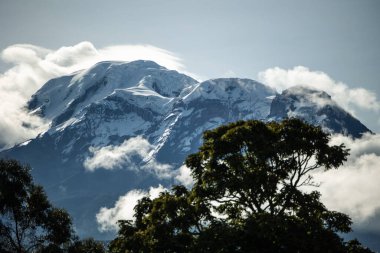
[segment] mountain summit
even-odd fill
[[[272,101],[270,113],[268,118],[274,120],[280,120],[293,117],[300,118],[312,124],[321,126],[326,131],[332,133],[340,133],[345,135],[349,135],[355,138],[361,137],[364,132],[372,132],[358,120],[353,117],[332,100],[330,95],[323,91],[315,90],[300,86],[295,86],[283,91],[282,94],[278,94]]]
[[[130,62],[101,62],[88,69],[50,80],[34,94],[28,104],[30,112],[40,116],[51,123],[49,130],[28,141],[0,153],[1,157],[10,157],[29,163],[33,168],[32,173],[36,181],[44,186],[49,196],[55,203],[67,209],[74,216],[74,222],[79,234],[83,236],[99,236],[94,216],[101,206],[111,206],[119,196],[134,188],[145,188],[158,183],[169,185],[173,183],[173,178],[159,177],[150,170],[143,170],[150,161],[154,161],[157,166],[174,169],[180,166],[187,155],[196,151],[200,145],[203,132],[229,122],[252,119],[269,120],[280,120],[287,117],[297,117],[317,125],[321,125],[326,131],[358,137],[370,130],[337,105],[328,94],[322,91],[311,90],[303,87],[294,87],[277,94],[275,90],[265,85],[249,79],[229,78],[221,78],[199,82],[188,76],[165,68],[151,61],[139,61]],[[103,147],[117,147],[128,142],[136,137],[145,141],[144,147],[137,145],[125,164],[115,169],[99,169],[91,171],[85,168],[85,161]]]

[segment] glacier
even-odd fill
[[[177,169],[181,167],[186,156],[196,151],[201,144],[203,132],[229,122],[240,120],[257,119],[268,121],[294,117],[302,118],[312,124],[319,125],[328,132],[337,133],[359,137],[370,130],[359,121],[336,104],[327,93],[302,87],[293,87],[279,94],[275,89],[250,79],[232,78],[217,78],[201,82],[176,71],[167,69],[151,61],[140,60],[131,62],[100,62],[88,69],[50,80],[32,96],[26,107],[30,112],[50,122],[49,129],[32,139],[1,152],[0,156],[14,158],[30,164],[36,182],[43,185],[50,199],[57,205],[65,208],[72,214],[77,232],[81,236],[93,236],[97,238],[112,238],[113,234],[100,233],[96,225],[95,215],[101,207],[112,205],[118,197],[135,188],[145,189],[160,184],[167,187],[176,182],[174,177],[161,178],[150,171],[131,169],[137,167],[142,167],[151,161]],[[84,167],[84,161],[92,155],[91,148],[117,147],[126,141],[138,136],[146,140],[151,148],[145,157],[134,156],[129,159],[137,166],[124,165],[120,168],[112,170],[101,169],[90,171]]]

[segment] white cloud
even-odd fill
[[[166,50],[148,45],[118,45],[97,49],[89,42],[82,42],[72,46],[64,47],[54,50],[27,44],[17,44],[8,47],[1,52],[1,57],[4,62],[10,63],[13,66],[0,75],[0,119],[0,146],[10,147],[27,139],[35,137],[39,133],[47,129],[49,122],[46,122],[36,116],[30,115],[24,108],[31,95],[35,93],[45,82],[52,78],[72,73],[81,69],[87,68],[100,61],[112,60],[121,61],[131,61],[139,59],[156,61],[159,64],[168,68],[184,72],[184,66],[180,58],[174,54]],[[31,127],[24,127],[28,125]]]
[[[148,196],[152,199],[157,198],[161,192],[167,191],[169,190],[160,185],[157,187],[150,187],[149,192],[141,190],[131,190],[126,194],[119,197],[114,206],[110,208],[102,207],[96,215],[96,220],[99,225],[99,229],[101,232],[108,231],[118,231],[117,220],[134,220],[134,208],[137,203],[139,199]],[[191,176],[191,172],[189,168],[184,165],[177,170],[170,172],[166,171],[166,175],[169,177],[173,177],[179,182],[188,187],[192,186],[194,182]],[[107,154],[100,159],[98,164],[103,164],[103,158],[105,166],[106,161],[113,158]],[[134,143],[143,143],[146,141],[139,137],[139,140],[133,140]],[[114,148],[111,152],[119,153]],[[129,146],[133,146],[130,143]],[[109,150],[105,151],[108,153]],[[115,160],[120,160],[119,158]],[[143,146],[147,144],[145,143]]]
[[[194,180],[191,174],[191,170],[186,165],[182,165],[175,173],[176,175],[174,176],[175,180],[187,187],[192,187],[194,183]]]
[[[102,207],[96,215],[96,219],[99,225],[99,231],[118,231],[117,220],[134,220],[134,208],[138,201],[142,198],[147,196],[153,199],[158,197],[161,192],[167,191],[167,189],[160,185],[157,187],[150,187],[149,192],[141,190],[132,190],[123,196],[120,196],[113,208]]]
[[[380,103],[375,93],[363,88],[350,88],[346,84],[334,80],[324,72],[310,70],[306,67],[302,66],[298,66],[288,70],[277,67],[268,69],[258,74],[259,80],[264,83],[275,88],[280,91],[294,86],[299,85],[325,91],[332,96],[335,101],[344,108],[354,114],[356,108],[380,112]]]
[[[136,165],[134,165],[133,158],[138,158],[140,159],[147,156],[149,152],[153,148],[148,141],[144,139],[140,136],[126,140],[118,146],[111,145],[103,147],[90,147],[89,151],[92,153],[92,157],[87,157],[83,164],[86,169],[92,171],[101,168],[110,170],[120,168],[127,164],[134,167],[129,169],[135,169]]]
[[[331,143],[336,144],[345,143],[346,147],[351,149],[349,159],[343,166],[336,170],[332,170],[314,175],[316,180],[322,183],[318,190],[322,193],[322,200],[329,209],[336,210],[349,214],[353,219],[355,227],[369,231],[375,231],[379,232],[380,222],[379,216],[380,208],[380,186],[379,182],[380,176],[380,134],[375,135],[367,134],[360,139],[353,139],[341,135],[337,135],[332,138]],[[378,220],[378,222],[373,222],[373,220]]]
[[[89,151],[93,155],[90,157],[86,158],[83,164],[86,169],[92,171],[103,168],[110,170],[125,167],[131,170],[144,170],[152,172],[161,178],[166,178],[171,177],[171,172],[172,166],[167,164],[160,163],[150,156],[151,151],[156,148],[145,139],[140,136],[138,136],[124,141],[123,143],[118,146],[111,145],[103,147],[90,147]],[[140,164],[136,164],[137,161]]]
[[[322,193],[322,200],[329,209],[340,211],[347,214],[353,218],[355,228],[367,231],[379,231],[380,223],[380,185],[378,181],[380,177],[380,135],[366,134],[360,139],[353,139],[349,137],[340,135],[334,135],[331,140],[331,144],[335,145],[343,143],[350,149],[350,155],[347,162],[343,166],[336,170],[330,170],[326,172],[319,172],[314,175],[316,182],[321,182],[321,186],[317,189]],[[118,200],[113,208],[102,208],[97,215],[97,220],[102,231],[109,230],[117,230],[116,221],[120,219],[132,219],[134,206],[141,197],[148,196],[146,192],[138,190],[134,190],[129,192]],[[171,176],[177,181],[188,187],[192,187],[193,181],[190,169],[184,165],[177,170],[171,172],[167,172],[168,177]],[[143,146],[150,146],[140,136],[138,139],[132,140],[137,145],[125,144],[124,146],[136,147],[140,146],[146,153],[148,149]],[[162,188],[151,188],[150,193],[151,197],[155,198],[159,192],[163,191]],[[108,161],[113,159],[104,155],[104,161]],[[113,149],[112,152],[118,154],[117,150]],[[97,164],[102,164],[100,159]]]
[[[83,165],[87,170],[92,171],[99,169],[103,169],[110,170],[119,169],[124,167],[130,170],[143,170],[151,172],[161,178],[172,178],[187,187],[191,187],[194,182],[191,174],[191,170],[185,165],[183,165],[175,171],[172,165],[160,163],[150,155],[155,147],[152,145],[145,139],[140,136],[137,136],[124,141],[121,145],[111,145],[103,147],[90,147],[89,149],[91,156],[86,158],[83,163]]]
[[[227,78],[232,78],[237,77],[237,74],[232,70],[228,70],[222,74],[222,77]]]
[[[350,149],[350,152],[349,161],[354,161],[359,158],[363,155],[370,154],[375,154],[376,156],[380,156],[380,134],[374,134],[366,133],[359,139],[353,139],[349,136],[337,135],[332,136],[330,143],[333,145],[338,145],[342,143],[343,143],[347,146],[346,147]]]
[[[122,60],[128,57],[128,61],[139,60],[154,60],[159,64],[171,69],[182,71],[185,71],[184,66],[181,59],[177,56],[171,52],[160,48],[149,45],[117,45],[103,48],[98,51],[103,59],[105,56],[109,59],[116,60]]]

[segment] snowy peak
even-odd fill
[[[313,98],[320,99],[331,100],[331,96],[329,95],[325,92],[320,90],[312,89],[307,87],[301,86],[294,86],[283,91],[283,94],[291,96],[292,95],[300,97],[307,98],[313,100]]]
[[[183,74],[178,73],[177,71],[169,70],[151,61],[144,61],[140,60],[127,63],[125,62],[101,62],[96,64],[88,70],[83,70],[73,74],[48,81],[32,98],[28,104],[28,109],[52,121],[52,127],[61,124],[69,119],[91,104],[99,101],[114,93],[123,93],[121,90],[125,89],[124,93],[128,93],[148,96],[154,93],[162,97],[176,97],[180,94],[182,90],[197,83],[197,81]]]
[[[222,78],[218,79],[212,79],[198,84],[187,94],[183,96],[184,103],[189,105],[197,103],[207,103],[207,101],[218,101],[222,103],[231,110],[234,110],[238,113],[246,113],[256,111],[255,115],[247,115],[248,118],[257,118],[264,119],[269,113],[270,104],[272,97],[277,94],[274,89],[257,82],[249,79],[229,78]]]
[[[188,95],[184,96],[184,99],[188,100],[192,100],[197,98],[210,99],[224,99],[241,100],[245,98],[254,97],[263,97],[275,94],[275,91],[269,87],[255,81],[249,79],[229,78],[221,78],[215,79],[208,80],[197,85]]]
[[[271,106],[270,113],[268,117],[271,120],[280,120],[286,118],[300,118],[312,124],[322,126],[326,131],[336,133],[341,133],[345,135],[350,135],[354,137],[360,137],[364,132],[372,132],[360,122],[343,109],[332,100],[330,95],[323,91],[308,88],[300,86],[295,86],[283,91],[282,94],[277,95],[273,100]]]
[[[308,116],[312,110],[317,110],[322,107],[329,104],[331,105],[335,105],[331,98],[328,94],[323,91],[315,90],[308,88],[300,86],[295,86],[283,91],[281,95],[276,96],[272,103],[271,110],[269,117],[278,117],[283,118],[287,117]]]

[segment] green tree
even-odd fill
[[[205,225],[202,221],[207,221],[212,218],[208,208],[203,205],[197,205],[193,202],[189,191],[183,186],[174,186],[171,193],[167,192],[161,193],[159,197],[153,200],[145,197],[139,201],[135,208],[135,222],[127,221],[119,221],[120,228],[119,233],[120,236],[110,243],[110,252],[188,252],[193,242],[194,238],[204,229]]]
[[[356,239],[355,239],[346,243],[347,247],[347,253],[374,253],[369,248],[365,247]]]
[[[327,209],[320,201],[320,194],[316,191],[304,191],[303,187],[316,186],[311,173],[317,170],[326,170],[338,168],[347,159],[348,151],[343,145],[333,146],[329,144],[329,135],[318,128],[296,119],[289,119],[282,122],[241,121],[220,127],[204,133],[203,143],[198,153],[190,155],[185,162],[191,170],[195,183],[191,190],[176,185],[172,191],[163,193],[156,199],[143,198],[135,208],[135,221],[120,221],[120,228],[118,236],[110,245],[110,252],[267,252],[347,252],[348,248],[355,250],[355,243],[344,243],[338,234],[351,231],[351,220],[347,215]]]
[[[89,239],[85,239],[78,241],[76,241],[69,246],[67,252],[68,253],[105,253],[106,251],[104,245],[100,242],[97,241],[92,238],[87,238]]]
[[[52,206],[47,197],[42,187],[34,184],[31,176],[29,167],[25,166],[14,160],[8,160],[0,159],[0,248],[1,252],[15,252],[20,253],[41,251],[44,252],[57,252],[65,243],[69,243],[72,237],[72,225],[70,217],[65,210]]]
[[[296,119],[290,119],[280,123],[274,122],[266,124],[260,121],[241,121],[217,128],[211,131],[206,131],[204,135],[204,143],[199,152],[188,157],[186,164],[192,171],[196,181],[194,189],[199,197],[220,203],[218,210],[222,213],[226,213],[232,218],[239,218],[245,215],[264,212],[274,215],[279,215],[289,212],[299,211],[301,201],[305,195],[298,189],[302,186],[313,185],[312,178],[310,172],[322,167],[326,170],[339,167],[346,159],[348,152],[343,145],[337,146],[328,146],[329,136],[318,127],[313,126]]]

